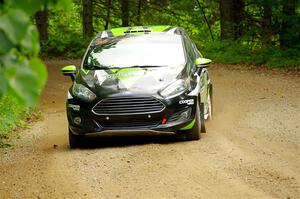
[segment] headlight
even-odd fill
[[[96,99],[96,95],[86,87],[81,84],[76,84],[78,83],[74,82],[72,90],[73,95],[74,95],[78,98],[86,102],[90,102]]]
[[[186,85],[185,81],[181,80],[178,80],[174,82],[161,91],[160,93],[163,97],[168,98],[172,98],[182,94],[182,93],[186,91]]]

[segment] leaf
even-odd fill
[[[34,72],[37,78],[38,84],[38,86],[41,90],[44,87],[47,79],[47,71],[45,66],[42,61],[38,58],[34,58],[30,60],[29,63],[33,72]]]
[[[38,36],[38,32],[36,27],[32,25],[30,25],[27,30],[27,32],[21,43],[22,49],[22,51],[26,54],[30,54],[32,56],[37,56],[40,49]]]
[[[16,9],[24,10],[23,11],[27,13],[25,14],[32,15],[36,12],[41,9],[42,5],[46,4],[45,3],[45,0],[11,0],[7,2],[11,5],[9,6]]]
[[[42,61],[38,58],[32,58],[29,62],[26,57],[21,55],[16,50],[12,50],[5,55],[0,57],[0,65],[2,72],[0,69],[0,93],[6,91],[11,95],[17,98],[20,103],[28,105],[34,105],[38,100],[41,91],[45,84],[47,77],[47,71],[45,66]]]
[[[19,10],[11,10],[8,14],[2,15],[0,18],[0,30],[2,30],[13,44],[18,45],[21,41],[25,35],[29,25],[29,17],[23,11]]]
[[[2,30],[0,30],[0,54],[3,54],[9,51],[13,46],[13,45]]]
[[[13,66],[14,64],[15,63],[16,63],[18,59],[17,56],[17,50],[15,49],[11,49],[11,50],[6,53],[7,54],[0,55],[0,67],[4,67]]]
[[[37,74],[31,68],[28,61],[24,57],[23,60],[17,63],[16,62],[14,66],[8,67],[6,69],[6,75],[8,79],[8,94],[10,94],[16,97],[19,101],[20,102],[27,105],[34,105],[37,103],[39,95],[41,91],[41,88],[37,85],[40,85]]]

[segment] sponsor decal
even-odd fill
[[[194,99],[187,99],[185,100],[181,100],[180,99],[179,104],[183,105],[181,104],[194,105]]]
[[[98,80],[100,85],[104,84],[102,83],[109,79],[119,79],[125,87],[129,88],[140,78],[144,75],[145,71],[140,69],[134,68],[125,69],[127,68],[119,70],[120,69],[112,69],[111,71],[112,73],[110,74],[103,70],[96,70],[94,76],[97,77]]]
[[[78,105],[69,104],[68,107],[73,109],[75,111],[79,111],[80,110],[80,106]]]

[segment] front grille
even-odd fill
[[[101,122],[101,126],[107,129],[120,129],[124,128],[129,129],[146,129],[153,128],[159,125],[160,124],[160,120],[153,120],[149,121],[143,120],[132,120],[134,121],[120,122],[112,122],[104,121],[106,122]]]
[[[155,113],[163,111],[165,107],[163,103],[152,97],[117,97],[113,98],[107,98],[103,100],[102,100],[95,105],[93,109],[93,112],[98,115],[123,115],[140,114],[144,114]]]

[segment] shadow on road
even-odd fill
[[[103,148],[120,147],[124,147],[138,145],[142,145],[154,143],[165,144],[171,144],[177,142],[182,142],[185,140],[184,137],[176,136],[127,136],[125,137],[100,137],[88,138],[84,143],[83,147],[80,148],[85,149],[90,149]]]

